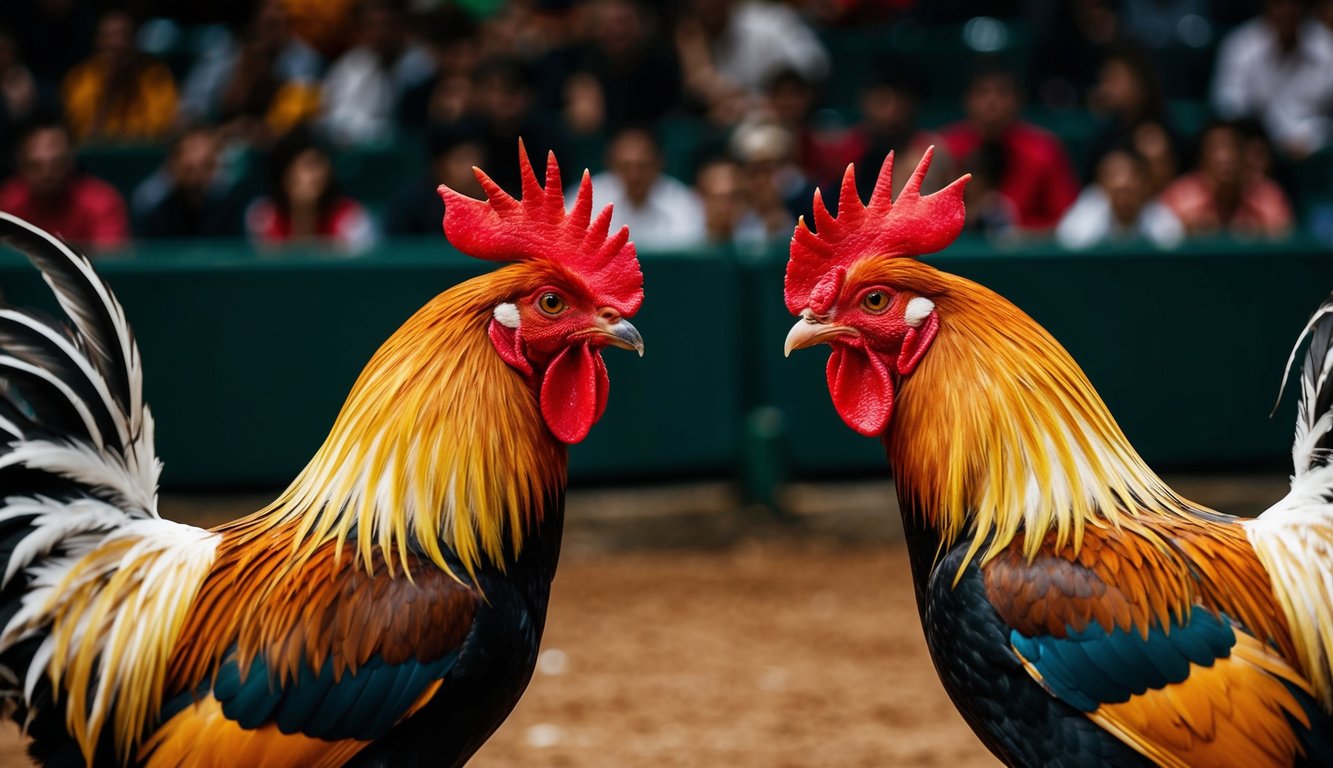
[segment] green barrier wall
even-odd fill
[[[271,485],[287,482],[319,446],[360,369],[384,339],[431,296],[491,266],[459,255],[434,239],[429,243],[396,243],[386,251],[357,259],[316,258],[299,254],[257,257],[242,245],[141,249],[136,258],[100,260],[98,266],[120,298],[137,335],[145,363],[145,393],[156,417],[159,455],[165,460],[164,486],[183,487]],[[645,358],[612,348],[605,355],[613,388],[606,414],[590,437],[571,451],[571,473],[582,478],[624,479],[651,476],[716,474],[728,471],[736,459],[740,405],[736,375],[740,321],[732,299],[738,290],[735,267],[727,260],[688,254],[654,256],[645,271],[649,300],[634,321],[646,340]],[[43,284],[23,259],[6,252],[0,266],[0,288],[11,303],[53,308]]]
[[[487,268],[431,239],[391,243],[372,254],[353,259],[299,253],[257,254],[241,243],[144,246],[131,258],[106,258],[97,263],[125,305],[145,357],[147,395],[157,417],[159,453],[167,463],[163,482],[170,487],[242,487],[285,483],[318,447],[358,372],[384,338],[432,295]],[[1333,287],[1333,255],[1309,243],[1266,245],[1202,244],[1172,255],[1125,249],[1071,255],[1046,246],[1003,254],[989,247],[962,243],[931,260],[939,267],[980,280],[1013,300],[1054,333],[1082,364],[1139,450],[1158,466],[1280,465],[1288,449],[1294,408],[1290,395],[1272,421],[1268,417],[1289,346],[1315,306]],[[780,347],[792,320],[781,301],[785,248],[757,253],[644,254],[647,300],[634,322],[646,338],[647,357],[607,350],[612,387],[609,409],[588,440],[571,450],[571,472],[582,481],[744,475],[760,499],[779,478],[884,474],[879,442],[854,435],[837,419],[824,386],[825,350],[805,351],[783,360]],[[53,307],[44,285],[21,257],[0,253],[0,289],[12,304]]]

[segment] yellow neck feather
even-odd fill
[[[538,265],[513,265],[456,286],[422,308],[383,344],[357,379],[325,443],[285,492],[268,507],[234,526],[256,535],[289,525],[296,545],[307,555],[326,543],[354,540],[358,562],[369,569],[374,548],[379,547],[392,572],[395,562],[405,565],[410,541],[438,565],[448,571],[442,546],[451,549],[470,575],[484,558],[503,568],[506,550],[517,555],[528,526],[536,523],[551,492],[564,488],[567,451],[546,429],[535,398],[525,379],[498,356],[486,334],[494,306],[551,279]]]
[[[1054,530],[1059,542],[1080,546],[1087,525],[1141,528],[1140,519],[1154,515],[1189,515],[1198,508],[1175,494],[1139,457],[1078,365],[1050,334],[1024,313],[988,289],[909,259],[880,260],[873,270],[892,285],[910,286],[933,300],[940,315],[941,329],[917,370],[900,382],[897,403],[885,440],[898,482],[927,524],[939,530],[945,547],[969,532],[975,536],[968,559],[980,552],[984,563],[1024,533],[1023,551],[1032,558],[1048,532]]]

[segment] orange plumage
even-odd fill
[[[888,201],[893,156],[887,160],[875,196],[863,211],[847,173],[837,221],[817,209],[818,234],[798,226],[787,281],[787,305],[801,317],[787,339],[788,350],[830,343],[829,388],[839,413],[854,430],[881,436],[896,479],[926,637],[942,681],[960,712],[992,751],[1008,764],[1293,766],[1333,763],[1333,589],[1324,574],[1333,563],[1333,414],[1333,299],[1319,310],[1303,375],[1293,492],[1255,521],[1226,517],[1181,497],[1152,472],[1137,454],[1078,365],[1048,332],[1008,301],[977,284],[933,268],[913,258],[948,244],[962,226],[962,180],[931,196],[919,194],[929,152],[896,203]]]
[[[8,713],[28,727],[35,759],[60,764],[333,766],[416,763],[459,766],[485,741],[516,703],[533,671],[560,545],[568,443],[582,439],[605,409],[609,382],[600,352],[609,345],[642,352],[642,340],[628,320],[642,301],[642,275],[627,231],[609,232],[610,211],[593,219],[586,172],[573,209],[566,214],[553,155],[542,187],[522,153],[524,199],[511,199],[478,170],[489,201],[469,200],[447,190],[446,233],[468,254],[514,263],[451,288],[423,307],[383,344],[358,378],[321,449],[277,500],[246,518],[207,531],[162,520],[156,510],[157,465],[137,349],[119,304],[82,255],[20,220],[0,213],[0,239],[24,252],[43,271],[74,327],[70,331],[18,310],[0,308],[0,473],[8,483],[0,509],[5,575],[0,587],[0,655]]]

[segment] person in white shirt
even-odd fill
[[[723,126],[738,122],[751,106],[762,99],[764,90],[774,76],[784,70],[792,70],[807,82],[820,83],[830,74],[830,58],[818,36],[796,9],[787,4],[762,0],[692,0],[677,25],[676,42],[687,94],[702,103],[711,119]]]
[[[608,145],[606,160],[607,170],[593,177],[595,213],[608,204],[613,204],[612,231],[624,225],[629,226],[632,239],[644,251],[689,248],[702,244],[706,238],[704,209],[698,197],[690,187],[664,173],[664,161],[655,137],[646,128],[632,127],[619,131]],[[571,204],[576,189],[570,189]]]
[[[1282,152],[1293,159],[1300,159],[1326,145],[1331,138],[1333,107],[1333,34],[1319,22],[1306,17],[1302,0],[1267,0],[1263,15],[1243,24],[1225,38],[1219,48],[1212,92],[1213,107],[1223,119],[1258,118]]]
[[[1174,247],[1182,241],[1185,233],[1182,223],[1166,206],[1150,197],[1147,165],[1142,157],[1127,149],[1112,149],[1097,164],[1096,181],[1085,189],[1059,222],[1055,234],[1057,242],[1067,248],[1082,249],[1105,243],[1131,241],[1146,242],[1161,248]]]
[[[404,91],[428,78],[433,73],[434,61],[424,48],[408,41],[402,9],[392,0],[369,0],[361,9],[358,20],[361,43],[343,54],[329,70],[323,84],[321,125],[332,139],[341,144],[356,144],[383,140],[391,136],[398,102]]]

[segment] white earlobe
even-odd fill
[[[934,303],[929,299],[922,297],[915,297],[909,301],[904,313],[904,321],[910,326],[914,328],[919,327],[924,320],[934,311],[935,307]]]
[[[520,321],[519,311],[514,303],[501,303],[494,308],[493,313],[494,319],[507,328],[515,329],[519,327]]]

